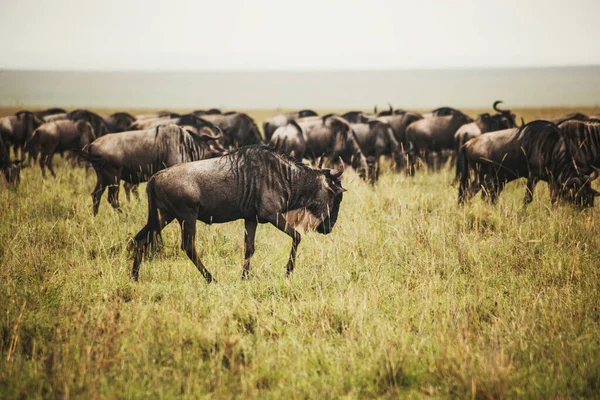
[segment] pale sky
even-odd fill
[[[329,0],[229,0],[217,1],[145,0],[109,0],[101,1],[79,0],[0,0],[0,69],[65,70],[298,70],[447,68],[594,65],[600,64],[600,0]]]

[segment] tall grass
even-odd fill
[[[523,209],[524,182],[510,183],[494,207],[477,199],[459,208],[450,168],[438,173],[419,172],[413,179],[386,171],[375,188],[361,182],[351,170],[344,175],[345,194],[337,224],[331,234],[304,233],[293,277],[283,277],[292,240],[271,226],[259,226],[251,279],[242,282],[243,226],[241,222],[209,226],[199,222],[197,244],[203,261],[220,283],[209,286],[180,249],[180,229],[173,223],[163,231],[164,249],[142,265],[139,283],[131,283],[127,242],[146,222],[146,203],[143,189],[141,200],[122,201],[123,214],[114,212],[104,198],[97,218],[92,217],[90,196],[96,176],[58,161],[57,178],[42,180],[39,167],[25,169],[18,190],[0,189],[0,397],[171,398],[175,397],[350,398],[379,397],[598,397],[600,392],[600,231],[595,210],[579,211],[569,206],[551,206],[546,185],[539,184],[533,204]]]

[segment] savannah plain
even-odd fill
[[[127,202],[121,190],[122,213],[113,212],[104,195],[97,218],[92,216],[91,193],[95,183],[94,170],[74,169],[56,156],[57,178],[43,180],[38,166],[23,170],[21,185],[14,191],[0,183],[0,398],[421,398],[600,398],[600,228],[597,208],[581,211],[569,205],[551,205],[546,184],[538,184],[533,203],[523,208],[524,181],[509,183],[495,207],[477,198],[460,208],[450,166],[439,172],[418,171],[414,178],[391,172],[386,162],[380,182],[373,188],[348,169],[343,176],[345,192],[337,224],[331,234],[304,233],[292,278],[283,276],[292,240],[271,226],[259,225],[250,281],[242,281],[244,222],[207,226],[198,221],[197,246],[203,261],[219,282],[208,285],[180,248],[180,229],[175,222],[163,230],[163,248],[141,266],[139,283],[130,281],[131,260],[126,245],[145,223],[147,207],[144,185],[140,188],[140,199]],[[579,111],[599,115],[600,108],[512,110],[526,121]],[[279,110],[247,111],[258,123]],[[465,110],[472,116],[487,110]],[[2,109],[3,116],[17,109]]]

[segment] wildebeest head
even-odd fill
[[[329,234],[332,230],[337,220],[340,206],[342,200],[343,194],[346,190],[341,186],[341,176],[344,170],[342,162],[342,167],[339,171],[327,169],[320,170],[323,176],[322,185],[322,190],[317,191],[313,203],[307,208],[310,213],[321,220],[316,229],[320,234]]]
[[[506,110],[498,108],[499,105],[504,103],[501,101],[495,101],[493,105],[493,109],[499,114],[497,114],[491,117],[497,125],[498,129],[494,126],[494,130],[499,130],[517,127],[516,120],[516,115],[506,108]]]

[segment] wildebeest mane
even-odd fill
[[[582,168],[588,173],[600,166],[600,120],[591,118],[584,121],[573,119],[565,121],[558,126],[564,136],[565,144],[570,147],[570,151],[578,166]]]

